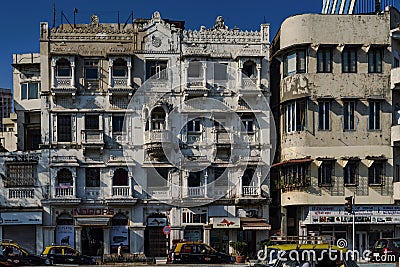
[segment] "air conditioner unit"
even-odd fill
[[[258,210],[256,209],[249,209],[251,210],[246,210],[246,217],[251,217],[255,218],[253,217],[258,217]]]

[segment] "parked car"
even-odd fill
[[[206,244],[199,242],[179,242],[174,244],[168,254],[167,259],[167,264],[172,264],[176,263],[181,264],[185,264],[196,263],[201,264],[205,263],[209,264],[216,263],[231,263],[235,262],[235,259],[229,255],[225,253],[219,252],[214,249]]]
[[[370,261],[377,262],[397,262],[400,256],[400,238],[383,238],[378,240],[377,240],[371,250],[371,254]]]
[[[303,263],[308,262],[310,267],[355,267],[359,266],[352,260],[347,258],[351,256],[347,253],[347,249],[328,244],[283,244],[279,245],[267,246],[267,256],[261,255],[265,259],[255,264],[254,266],[261,267],[295,267],[302,266]],[[339,256],[341,252],[343,257]],[[311,252],[315,253],[315,257],[312,253]],[[296,250],[296,253],[292,252]]]
[[[15,242],[11,240],[2,240],[0,247],[2,254],[0,258],[0,267],[7,266],[37,266],[50,265],[50,261],[43,257],[38,256],[32,253],[25,249]]]
[[[67,264],[90,265],[96,265],[97,263],[94,258],[89,256],[83,255],[78,251],[70,246],[60,245],[52,245],[45,248],[41,254],[41,256],[47,258],[51,264]]]

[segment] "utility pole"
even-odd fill
[[[355,201],[355,194],[353,198],[352,196],[352,210],[353,214],[352,212],[353,217],[352,224],[352,257],[354,261],[355,259],[354,255],[355,249],[355,211],[354,207]]]
[[[346,202],[345,203],[345,211],[351,214],[352,214],[352,257],[354,261],[355,241],[355,211],[354,207],[355,201],[355,196],[356,195],[352,196],[345,197]]]

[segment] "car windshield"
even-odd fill
[[[392,243],[393,241],[393,246],[396,248],[400,248],[400,240],[393,240]]]
[[[11,245],[4,245],[6,246],[1,246],[1,250],[3,254],[4,255],[9,254],[18,255],[33,254],[35,254],[30,251],[20,247],[18,247]]]

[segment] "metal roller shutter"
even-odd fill
[[[9,239],[14,241],[18,243],[19,245],[27,250],[32,253],[36,254],[36,226],[34,225],[20,225],[16,226],[3,226],[3,239]]]

